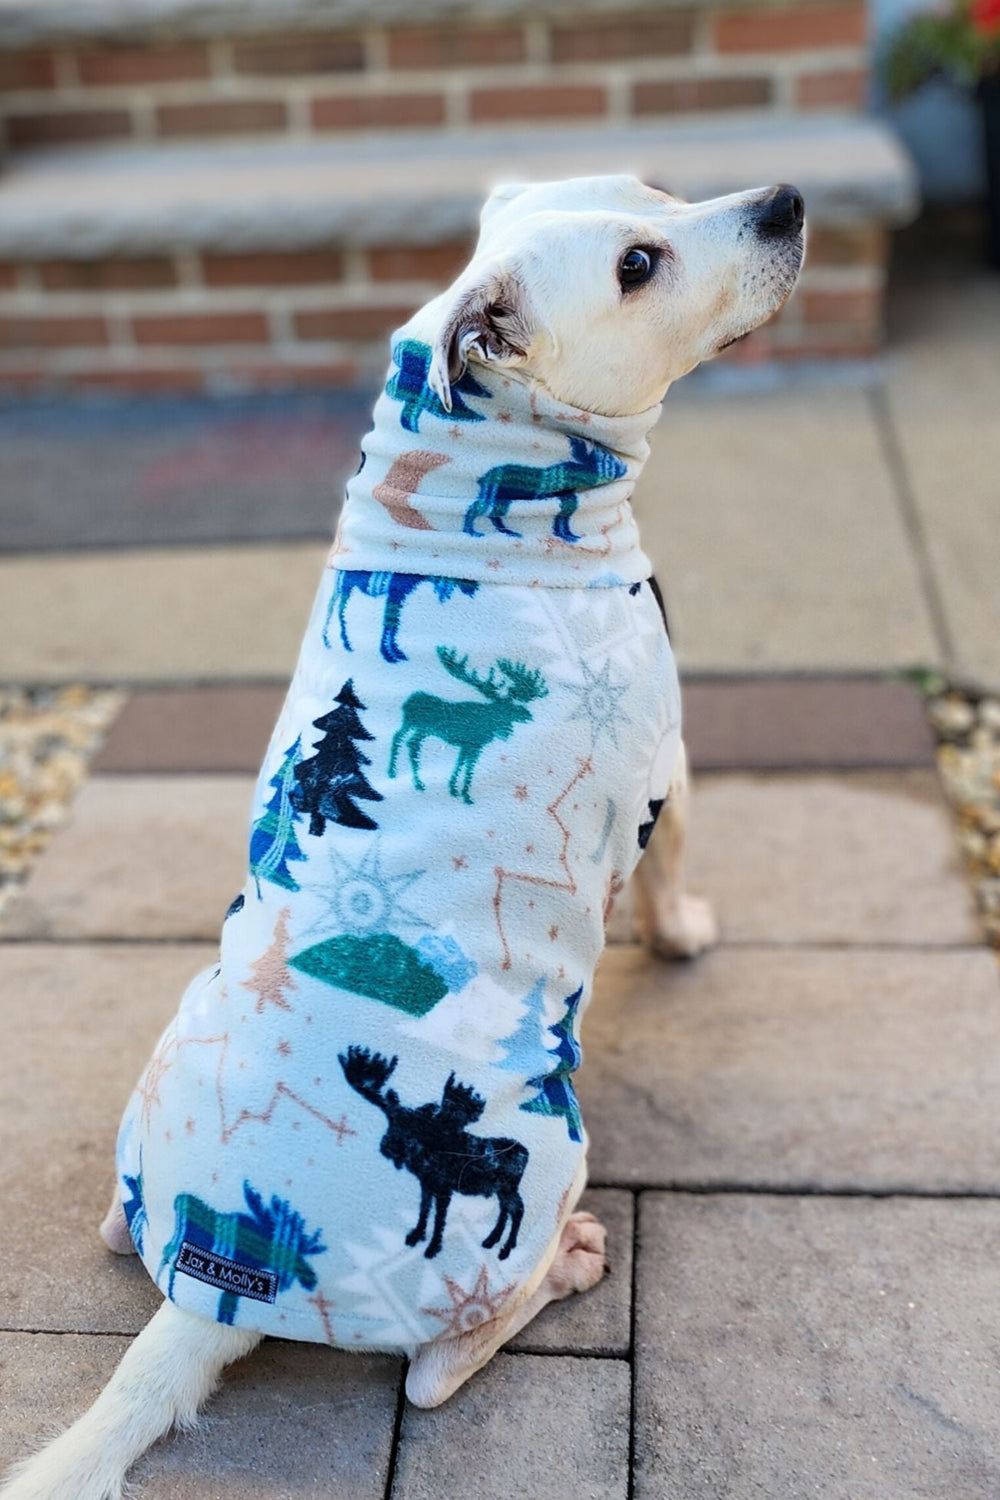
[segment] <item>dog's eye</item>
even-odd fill
[[[618,274],[620,284],[623,290],[632,290],[648,280],[655,268],[656,258],[654,251],[640,247],[633,247],[625,253],[619,265]]]

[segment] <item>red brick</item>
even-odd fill
[[[12,393],[23,393],[40,389],[50,382],[51,377],[42,367],[23,367],[19,369],[6,366],[0,369],[0,390]]]
[[[131,115],[126,110],[74,110],[50,113],[11,114],[6,121],[6,132],[9,145],[13,147],[30,147],[54,144],[72,144],[127,137],[133,133]]]
[[[772,357],[789,361],[808,358],[821,359],[836,357],[847,357],[857,359],[871,357],[879,353],[882,341],[880,333],[869,329],[843,329],[832,327],[828,329],[816,328],[810,329],[789,342],[776,345],[772,350]]]
[[[0,264],[0,290],[13,290],[17,284],[17,266],[13,264]]]
[[[108,343],[107,329],[103,318],[98,316],[3,316],[0,320],[0,347],[30,349],[104,346]]]
[[[604,115],[607,105],[606,93],[602,87],[585,85],[551,85],[544,84],[505,88],[485,88],[473,90],[470,99],[471,117],[475,120],[497,120],[590,117]]]
[[[54,58],[51,53],[35,51],[0,52],[0,91],[51,89],[56,85]]]
[[[175,345],[191,345],[235,343],[265,343],[269,338],[267,320],[260,312],[234,312],[230,313],[188,313],[169,315],[137,315],[132,318],[134,337],[139,344]]]
[[[75,386],[93,387],[118,391],[147,394],[189,394],[202,392],[205,387],[205,371],[201,366],[176,368],[124,368],[78,371],[69,376],[67,382]]]
[[[869,76],[866,69],[845,69],[800,76],[796,84],[796,105],[803,109],[832,107],[858,109],[863,107],[867,99]]]
[[[151,47],[132,46],[89,48],[77,52],[77,64],[81,81],[86,85],[127,85],[203,79],[210,77],[210,66],[207,48],[204,44],[189,44]]]
[[[424,281],[448,283],[465,267],[471,255],[474,244],[470,242],[421,246],[393,246],[372,248],[367,253],[368,275],[375,281]]]
[[[748,108],[767,105],[771,102],[772,84],[766,77],[724,77],[652,81],[636,84],[633,90],[633,113],[640,115]]]
[[[583,21],[553,26],[551,32],[552,57],[554,61],[603,61],[615,59],[682,54],[693,50],[694,20],[691,12],[675,12],[617,16],[603,20]]]
[[[842,291],[803,289],[797,299],[802,312],[803,321],[808,325],[823,324],[859,324],[868,325],[881,322],[883,307],[883,295],[880,289],[870,288],[864,290]]]
[[[334,32],[306,36],[300,35],[239,41],[234,44],[233,59],[236,72],[257,76],[285,76],[363,70],[365,60],[361,37]]]
[[[176,284],[176,273],[172,261],[164,256],[132,259],[110,259],[95,261],[53,261],[41,263],[38,268],[42,284],[47,290],[54,291],[141,289],[170,287]]]
[[[366,306],[311,310],[297,313],[294,320],[297,337],[307,340],[326,339],[360,340],[380,337],[408,320],[415,310],[413,304],[405,306]]]
[[[334,96],[314,99],[311,110],[313,128],[317,130],[343,130],[442,124],[446,115],[443,94],[361,94]]]
[[[888,257],[888,236],[883,226],[876,224],[863,225],[836,227],[823,225],[809,231],[807,245],[807,261],[809,265],[883,265]]]
[[[287,115],[285,103],[277,100],[235,100],[169,105],[161,105],[156,109],[157,130],[160,135],[167,137],[208,135],[249,132],[280,131],[286,129]]]
[[[240,253],[207,253],[202,256],[203,275],[207,285],[214,286],[284,285],[339,281],[343,274],[342,255],[337,251],[328,249],[311,251]]]
[[[791,7],[776,9],[737,11],[717,16],[714,26],[714,43],[719,52],[791,51],[838,46],[863,46],[866,41],[866,13],[862,4]]]
[[[526,49],[523,29],[518,26],[501,26],[455,27],[399,27],[388,32],[388,57],[390,66],[402,69],[417,68],[488,66],[516,63],[524,61]]]

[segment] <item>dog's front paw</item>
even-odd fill
[[[606,1228],[591,1213],[581,1212],[572,1214],[563,1227],[558,1251],[548,1275],[555,1296],[562,1297],[589,1290],[601,1280],[608,1268],[606,1258]]]
[[[662,959],[693,958],[715,945],[719,938],[718,924],[710,903],[702,898],[684,894],[669,909],[655,910],[650,930],[644,936],[651,951]]]

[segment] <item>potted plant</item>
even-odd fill
[[[899,101],[933,76],[944,75],[959,84],[976,90],[982,117],[987,172],[988,248],[991,264],[1000,267],[1000,0],[951,0],[932,10],[913,14],[891,37],[885,59],[886,79],[891,97]]]

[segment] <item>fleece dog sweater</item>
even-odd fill
[[[536,388],[477,363],[455,384],[449,412],[427,386],[430,347],[419,315],[395,337],[392,370],[379,402],[252,805],[247,882],[224,919],[219,963],[193,980],[131,1098],[119,1133],[118,1168],[131,1235],[153,1279],[175,1303],[205,1316],[287,1338],[392,1350],[459,1333],[501,1313],[540,1265],[565,1215],[587,1144],[572,1080],[581,1059],[579,1033],[610,902],[629,877],[667,791],[679,740],[679,696],[674,662],[628,503],[659,408],[622,420],[570,409]]]

